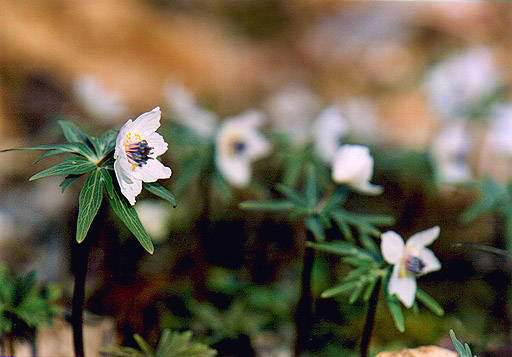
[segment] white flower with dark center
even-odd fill
[[[382,254],[386,262],[394,265],[392,273],[389,282],[388,289],[389,295],[396,295],[401,302],[408,308],[412,306],[415,298],[417,286],[416,282],[416,278],[423,275],[440,269],[441,265],[439,261],[431,250],[426,247],[437,239],[441,229],[437,226],[427,230],[417,233],[410,237],[405,244],[401,236],[395,232],[389,231],[382,234],[381,248]]]
[[[473,110],[475,106],[479,105],[481,100],[494,92],[499,84],[500,76],[496,67],[492,53],[488,48],[482,47],[476,47],[468,50],[462,54],[456,55],[436,65],[427,75],[425,86],[431,106],[440,114],[443,119],[447,119],[464,115]]]
[[[262,124],[263,120],[262,114],[256,111],[249,111],[238,116],[226,119],[220,126],[216,136],[216,165],[226,181],[236,187],[243,187],[249,184],[251,176],[251,163],[269,154],[271,149],[271,145],[257,129]]]
[[[360,145],[343,145],[337,150],[334,160],[332,174],[333,181],[338,184],[346,184],[354,189],[363,193],[371,195],[380,194],[382,191],[382,187],[374,185],[369,182],[373,175],[373,171],[374,161],[371,155],[368,147]]]
[[[334,158],[337,151],[341,144],[342,139],[348,134],[349,128],[347,121],[343,116],[338,106],[333,105],[322,111],[313,125],[314,147],[316,153],[320,159],[326,163],[330,164]]]
[[[197,134],[203,137],[210,137],[214,132],[217,126],[218,118],[216,114],[210,111],[206,110],[199,106],[193,94],[184,86],[176,82],[172,82],[165,87],[165,97],[169,106],[169,108],[173,113],[177,121]]]
[[[438,179],[441,183],[452,184],[461,183],[470,180],[472,176],[468,161],[468,157],[471,146],[471,142],[466,130],[466,124],[462,121],[458,121],[450,124],[443,129],[441,131],[434,140],[432,144],[431,152],[436,165]]]
[[[118,93],[108,89],[104,85],[97,77],[90,75],[79,77],[73,84],[74,92],[80,103],[87,112],[90,115],[103,122],[110,123],[120,118],[127,113],[127,108],[121,97]]]
[[[168,145],[160,134],[155,132],[160,126],[160,121],[161,115],[160,108],[157,107],[151,111],[143,114],[133,121],[130,118],[120,130],[116,141],[114,170],[122,192],[131,204],[134,205],[136,196],[142,191],[142,182],[154,182],[160,179],[170,178],[172,170],[164,165],[156,158],[167,151]]]

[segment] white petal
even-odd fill
[[[134,205],[136,196],[142,191],[142,181],[135,179],[129,175],[123,166],[123,159],[117,159],[114,163],[114,170],[116,174],[116,177],[120,187],[122,194],[127,198],[131,205]]]
[[[155,107],[152,111],[141,114],[133,123],[132,130],[136,131],[144,138],[148,137],[151,134],[157,130],[160,126],[161,112],[159,107]]]
[[[246,158],[237,156],[217,154],[216,157],[216,163],[219,170],[228,183],[236,187],[244,187],[248,185],[250,181],[251,175],[251,168],[250,161]]]
[[[407,247],[411,247],[413,249],[420,249],[431,244],[431,243],[437,239],[440,233],[440,229],[439,226],[436,226],[421,232],[416,233],[409,238],[406,244]]]
[[[382,193],[383,191],[383,187],[378,185],[374,185],[367,182],[362,183],[364,184],[358,185],[354,185],[353,187],[358,191],[364,194],[371,195],[378,195]]]
[[[133,123],[131,119],[130,119],[122,126],[117,136],[116,141],[116,146],[114,156],[117,160],[118,157],[124,156],[124,140],[127,132],[130,131]]]
[[[410,274],[407,274],[401,278],[400,273],[400,268],[399,264],[394,266],[392,274],[389,283],[388,290],[391,295],[397,295],[398,299],[408,308],[412,307],[415,298],[416,290],[417,286],[415,277]]]
[[[247,155],[251,160],[257,160],[266,156],[270,153],[271,149],[271,145],[270,144],[265,137],[254,129],[246,135]]]
[[[326,163],[331,163],[340,145],[340,139],[348,133],[349,127],[347,120],[342,115],[338,107],[334,105],[322,111],[315,122],[313,127],[314,141],[314,148],[316,153],[319,157],[322,160]]]
[[[441,269],[441,264],[434,254],[430,249],[425,248],[421,250],[420,250],[418,258],[425,264],[425,267],[422,269],[421,274],[422,275],[426,274],[430,272],[436,271]]]
[[[155,159],[149,159],[146,164],[141,167],[137,167],[132,174],[134,178],[141,180],[144,182],[154,182],[160,179],[165,179],[170,178],[172,173],[171,169],[163,165],[159,160]]]
[[[381,248],[382,254],[384,258],[388,263],[393,264],[398,264],[400,261],[404,252],[404,242],[400,235],[393,231],[387,231],[381,235]]]
[[[153,157],[157,157],[163,154],[167,151],[168,147],[168,145],[160,134],[156,133],[152,133],[146,138],[146,142],[147,140],[149,146],[153,148]]]

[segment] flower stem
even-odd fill
[[[72,308],[71,319],[73,334],[73,342],[75,357],[84,357],[83,328],[83,314],[85,295],[85,289],[88,261],[90,250],[90,244],[87,240],[80,244],[73,240],[72,255],[72,268],[74,276],[74,287],[72,301]]]
[[[368,310],[365,324],[362,336],[360,348],[360,357],[367,357],[369,349],[370,342],[373,332],[375,322],[375,318],[377,307],[379,295],[382,282],[381,278],[379,278],[374,288],[370,297],[369,302]]]
[[[300,296],[296,310],[295,320],[296,330],[296,337],[294,350],[295,352],[295,356],[300,356],[300,354],[306,350],[310,340],[309,332],[310,332],[313,320],[313,298],[311,288],[311,280],[313,267],[314,263],[315,253],[313,249],[305,246],[302,274],[301,275],[301,291]],[[313,234],[308,230],[306,230],[306,241],[314,241]]]

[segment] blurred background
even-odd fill
[[[0,149],[63,141],[56,120],[69,119],[93,134],[117,126],[158,105],[163,109],[162,127],[171,147],[163,159],[173,170],[173,177],[165,183],[171,190],[183,167],[178,154],[184,147],[173,140],[173,103],[167,90],[169,83],[180,83],[192,93],[199,104],[223,118],[251,109],[261,110],[267,118],[264,131],[272,142],[274,132],[286,132],[298,147],[312,135],[314,121],[328,105],[339,105],[350,124],[356,141],[371,146],[377,167],[374,182],[384,186],[384,194],[375,198],[354,195],[349,206],[364,212],[389,214],[397,220],[393,229],[405,236],[437,224],[441,226],[441,237],[433,247],[444,268],[421,279],[422,287],[443,304],[447,314],[441,319],[427,312],[406,314],[406,333],[398,333],[386,309],[378,312],[373,346],[379,350],[427,344],[449,346],[448,329],[454,328],[475,346],[475,353],[493,352],[510,343],[510,265],[506,258],[454,246],[460,241],[506,248],[506,223],[499,214],[488,213],[467,224],[461,221],[462,213],[479,198],[479,190],[472,184],[487,176],[504,185],[512,175],[512,104],[509,97],[512,5],[484,1],[458,2],[377,2],[321,0],[88,0],[0,0]],[[220,356],[291,356],[293,337],[293,307],[297,300],[304,235],[300,222],[283,216],[239,211],[240,201],[265,197],[282,178],[281,159],[274,140],[274,153],[256,164],[253,179],[260,187],[254,190],[238,190],[227,200],[215,200],[209,212],[208,239],[200,243],[196,229],[204,199],[199,182],[177,192],[177,209],[146,196],[139,199],[136,208],[157,246],[154,256],[147,255],[127,230],[106,210],[101,210],[102,229],[95,231],[89,268],[86,305],[90,327],[99,329],[95,347],[114,342],[132,345],[134,332],[155,343],[162,329],[190,330],[217,349]],[[28,183],[28,177],[49,165],[35,162],[36,154],[13,152],[1,153],[0,188],[0,262],[15,272],[37,271],[39,280],[59,283],[63,288],[62,307],[69,308],[71,295],[70,248],[76,223],[78,186],[61,194],[58,180],[50,178]],[[366,306],[339,298],[317,300],[311,354],[321,356],[349,355],[358,344]],[[319,255],[312,278],[315,296],[338,281],[343,272],[336,256]],[[206,255],[199,264],[194,254],[196,244],[204,244]],[[71,346],[69,335],[61,334],[64,357]],[[65,322],[51,328],[65,329]],[[195,283],[205,278],[204,287]]]

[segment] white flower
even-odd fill
[[[338,106],[333,105],[323,110],[318,117],[313,125],[314,147],[316,153],[320,159],[327,163],[332,163],[336,153],[341,144],[341,139],[346,136],[349,130],[349,125],[343,116]]]
[[[378,139],[378,120],[377,111],[373,102],[366,98],[362,97],[350,97],[343,102],[340,107],[341,112],[348,122],[350,130],[350,135],[359,140],[372,141],[372,142]]]
[[[346,184],[363,193],[370,194],[380,194],[382,191],[382,187],[374,185],[369,182],[373,175],[374,160],[370,154],[368,147],[360,145],[343,145],[337,151],[334,159],[332,175],[333,181],[339,184]]]
[[[238,116],[226,119],[220,126],[216,138],[216,164],[219,170],[227,181],[234,186],[241,187],[248,185],[251,177],[251,163],[256,160],[268,155],[271,149],[269,142],[261,135],[256,128],[262,124],[263,118],[262,114],[256,111],[248,111]]]
[[[481,101],[486,96],[492,94],[499,84],[499,75],[491,52],[488,48],[482,47],[476,47],[468,50],[464,53],[454,56],[436,65],[427,75],[425,86],[431,106],[441,115],[443,119],[455,117],[465,114]]]
[[[437,169],[437,175],[440,182],[450,184],[460,183],[471,179],[472,177],[467,158],[471,146],[471,142],[466,132],[466,127],[464,121],[458,121],[449,124],[441,131],[433,141],[431,150]]]
[[[381,248],[382,254],[386,262],[394,265],[388,288],[389,295],[396,295],[399,299],[406,307],[410,308],[414,301],[417,287],[416,282],[416,277],[441,269],[441,264],[430,249],[425,247],[429,245],[439,236],[440,228],[437,226],[427,230],[417,233],[410,237],[405,245],[401,236],[395,232],[389,231],[382,234]]]
[[[160,126],[161,111],[159,107],[155,107],[152,111],[142,114],[135,120],[128,120],[120,130],[116,141],[114,170],[122,192],[131,204],[135,205],[135,197],[142,191],[142,182],[154,182],[160,179],[170,178],[171,174],[171,169],[165,166],[156,158],[166,152],[168,147],[162,136],[155,132]]]
[[[109,123],[127,114],[127,107],[122,101],[120,95],[117,93],[104,87],[103,84],[97,77],[90,75],[85,75],[74,81],[73,86],[74,93],[83,107],[88,113],[90,115],[99,120]]]
[[[178,122],[202,137],[210,137],[214,132],[217,126],[218,118],[213,112],[201,108],[197,103],[196,99],[186,87],[176,82],[171,82],[165,88],[165,97],[170,108]]]
[[[275,130],[278,132],[286,134],[291,139],[294,144],[299,145],[306,143],[310,137],[311,122],[320,109],[320,101],[318,97],[304,86],[296,84],[290,84],[272,95],[265,103],[265,107],[269,115]]]
[[[158,200],[144,200],[134,205],[141,222],[146,230],[155,242],[163,242],[168,237],[169,229],[168,221],[169,213],[168,205]]]

